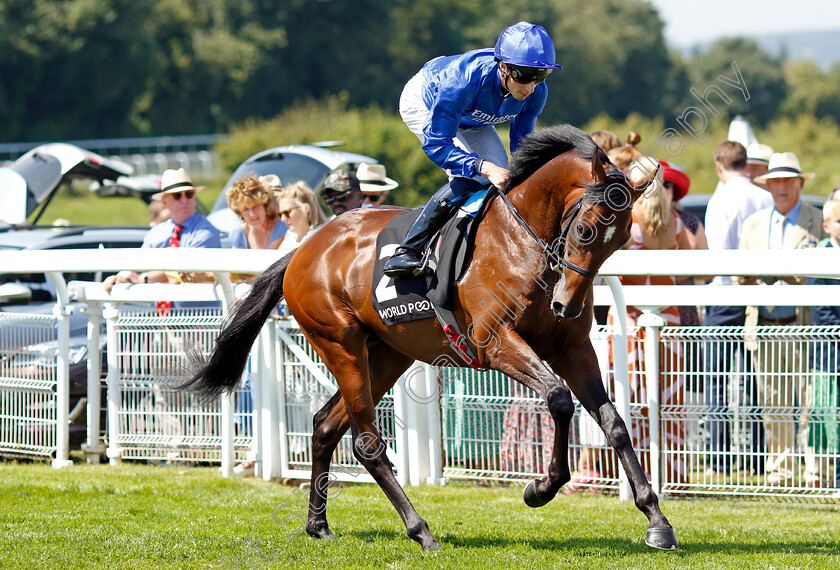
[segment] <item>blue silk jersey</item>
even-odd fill
[[[534,131],[537,119],[544,107],[549,92],[545,82],[537,84],[533,93],[523,101],[518,101],[510,95],[505,96],[501,83],[498,64],[495,60],[492,47],[467,52],[460,55],[439,57],[426,63],[423,68],[423,100],[430,112],[423,130],[424,138],[423,149],[434,163],[456,176],[471,178],[478,175],[476,168],[479,157],[455,146],[453,139],[460,129],[480,128],[510,121],[510,151],[515,151],[522,137]]]

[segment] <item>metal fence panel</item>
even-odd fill
[[[3,332],[0,342],[0,455],[12,457],[38,458],[47,459],[54,458],[56,453],[57,403],[57,371],[55,359],[50,357],[58,349],[57,330],[57,318],[50,315],[0,312],[0,328]]]
[[[187,363],[185,354],[192,346],[205,355],[209,354],[222,321],[221,309],[172,309],[170,315],[158,315],[145,312],[122,312],[115,323],[118,342],[116,347],[120,376],[120,392],[117,441],[108,443],[121,450],[121,459],[217,463],[221,461],[221,401],[206,403],[191,394],[171,387],[181,380]],[[234,450],[238,460],[244,460],[251,443],[251,406],[242,406],[234,418],[241,430],[234,436]],[[250,398],[250,394],[240,386],[236,398]]]
[[[742,327],[664,327],[661,334],[662,342],[673,342],[702,360],[698,364],[687,359],[686,366],[668,373],[686,376],[686,401],[696,401],[683,409],[662,409],[662,424],[683,424],[696,427],[696,435],[679,447],[663,444],[663,453],[684,456],[690,468],[690,481],[680,486],[672,480],[664,479],[663,491],[683,494],[826,498],[837,497],[836,483],[840,474],[838,438],[840,434],[840,398],[838,391],[840,327],[796,326],[766,326],[753,329]],[[715,393],[702,359],[709,354],[723,354],[729,364],[724,384],[724,406],[709,405],[707,399],[697,397]],[[717,465],[710,462],[714,455],[723,458]],[[714,444],[716,432],[723,432],[718,444]],[[824,356],[824,362],[815,362]]]
[[[282,342],[280,347],[282,368],[281,375],[285,396],[286,449],[288,450],[288,467],[295,471],[311,471],[312,459],[311,450],[312,444],[313,416],[329,399],[332,394],[329,389],[316,379],[305,362],[296,356],[289,346]],[[400,420],[396,417],[394,403],[394,390],[392,389],[382,399],[376,407],[377,427],[385,443],[394,454],[396,449],[396,431]],[[340,441],[332,458],[332,469],[353,475],[367,473],[353,456],[352,439],[349,429]],[[335,384],[335,379],[300,330],[286,328],[293,340],[330,380]],[[394,471],[398,474],[398,463],[394,461]]]

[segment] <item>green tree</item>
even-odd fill
[[[140,23],[154,7],[154,0],[68,0],[61,2],[46,0],[0,0],[0,93],[4,100],[0,108],[5,140],[33,140],[116,136],[129,133],[125,110],[130,108],[135,93],[151,72],[150,42]]]
[[[808,60],[787,62],[784,67],[784,74],[789,90],[787,97],[781,105],[780,111],[786,115],[791,117],[802,114],[807,114],[819,117],[832,116],[835,120],[840,121],[840,94],[837,87],[840,82],[840,65],[836,65],[832,71],[828,73],[822,72],[815,62]]]
[[[782,58],[773,56],[762,50],[754,41],[742,38],[731,38],[718,41],[706,52],[690,60],[687,64],[693,87],[701,94],[710,86],[717,84],[732,101],[725,105],[717,95],[711,93],[710,100],[727,123],[737,114],[744,115],[757,125],[765,125],[776,116],[780,105],[787,93],[787,86],[782,69]],[[722,81],[719,76],[727,77],[731,81],[737,82],[735,66],[746,84],[749,98],[737,88]]]

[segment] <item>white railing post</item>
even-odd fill
[[[121,461],[121,451],[117,444],[119,433],[119,411],[121,403],[121,394],[119,360],[120,345],[116,329],[116,323],[121,313],[115,305],[107,304],[102,312],[106,322],[107,366],[107,410],[108,432],[108,446],[106,452],[110,465],[118,465]]]
[[[261,411],[260,415],[261,425],[256,425],[255,433],[260,432],[259,446],[262,463],[261,477],[266,480],[276,479],[281,477],[279,430],[279,414],[277,388],[277,336],[275,330],[275,321],[271,318],[264,326],[260,334],[262,362],[259,368],[259,377],[253,379],[251,383],[260,385]],[[257,408],[256,401],[253,408]]]
[[[396,384],[392,389],[394,406],[395,444],[396,462],[397,472],[396,476],[398,483],[402,486],[409,484],[410,461],[409,460],[409,432],[406,420],[409,414],[408,409],[408,398],[406,393],[405,380],[405,375],[401,375]]]
[[[57,330],[58,352],[56,372],[57,389],[56,396],[56,419],[57,423],[56,432],[56,455],[51,466],[56,469],[71,466],[72,462],[69,458],[69,347],[70,325],[69,318],[74,308],[68,305],[69,300],[66,284],[63,275],[59,272],[50,271],[46,273],[53,282],[56,288],[57,303],[53,308],[53,314],[57,319]]]
[[[427,393],[431,396],[426,408],[428,427],[428,442],[430,475],[427,479],[427,484],[444,485],[442,458],[442,444],[440,398],[440,384],[438,380],[438,368],[424,362],[423,366],[425,374]]]
[[[235,393],[232,391],[221,396],[221,434],[222,438],[221,447],[221,476],[228,478],[233,477],[234,457],[234,423]],[[235,299],[232,285],[229,273],[216,271],[214,273],[217,282],[221,287],[222,293],[221,297],[223,314],[227,314]]]
[[[284,477],[289,468],[288,435],[288,428],[286,418],[286,375],[284,340],[277,332],[285,321],[276,321],[271,323],[274,334],[274,349],[276,353],[276,368],[275,383],[278,414],[276,420],[278,432],[278,449],[277,466],[272,465],[272,472],[277,469],[280,477]]]
[[[638,325],[645,327],[644,358],[648,411],[650,442],[651,483],[653,490],[657,495],[661,495],[662,447],[660,416],[660,330],[667,323],[662,316],[650,309],[643,308],[644,313],[638,317]]]
[[[100,323],[102,314],[102,305],[97,302],[89,302],[82,310],[88,317],[87,333],[88,337],[87,382],[87,437],[86,442],[82,447],[82,451],[86,453],[88,464],[99,464],[101,455],[105,452],[105,448],[100,438],[100,418],[102,405],[101,398],[101,381]]]
[[[632,433],[632,428],[630,414],[630,391],[627,352],[627,308],[622,290],[622,285],[619,278],[615,276],[605,276],[604,279],[609,286],[614,300],[614,304],[619,326],[614,333],[614,373],[615,405],[620,416],[626,424],[628,432]],[[633,500],[632,492],[629,480],[622,464],[619,461],[619,496],[621,502],[628,502]]]
[[[406,416],[404,420],[407,425],[407,450],[411,450],[412,459],[409,463],[409,481],[412,486],[417,486],[425,482],[431,475],[429,441],[429,415],[426,410],[436,399],[433,395],[429,397],[425,367],[420,362],[414,362],[403,375],[403,384],[405,392]]]

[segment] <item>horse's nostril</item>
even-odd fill
[[[555,301],[556,302],[552,302],[552,311],[556,317],[563,317],[563,315],[565,308],[563,304],[559,302]]]

